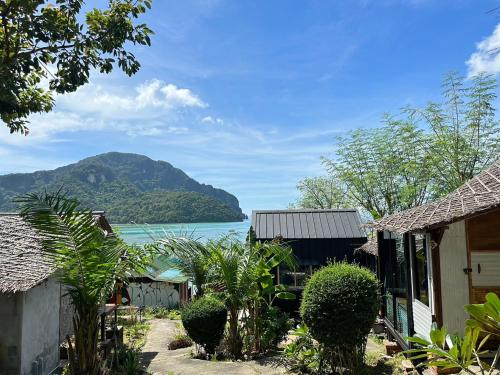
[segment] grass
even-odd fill
[[[180,315],[180,311],[177,309],[168,309],[165,307],[158,306],[160,307],[146,307],[144,311],[144,316],[145,314],[146,319],[163,319],[180,320],[181,316]]]
[[[139,350],[145,345],[147,332],[150,330],[150,323],[146,321],[139,321],[136,316],[120,315],[117,320],[117,324],[123,326],[124,332],[124,344],[125,346]]]

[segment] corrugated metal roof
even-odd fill
[[[361,219],[357,209],[314,210],[310,209],[301,209],[299,210],[256,210],[252,212],[252,226],[255,232],[257,239],[272,239],[278,236],[288,239],[319,238],[362,238],[367,236],[362,227]]]

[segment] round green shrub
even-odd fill
[[[366,344],[366,338],[376,318],[379,306],[378,295],[378,282],[376,276],[366,268],[344,262],[336,263],[326,266],[314,273],[305,286],[300,311],[304,322],[308,326],[313,337],[321,343],[333,347],[353,348]]]
[[[184,328],[191,339],[198,344],[204,347],[206,353],[211,354],[215,353],[215,349],[222,338],[227,320],[227,311],[225,306],[222,302],[211,296],[203,296],[184,307],[181,312],[181,318]]]

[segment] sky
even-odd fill
[[[142,18],[155,32],[151,47],[130,47],[142,65],[141,70],[130,78],[117,69],[110,75],[92,74],[90,83],[73,93],[57,97],[54,112],[30,116],[30,135],[9,135],[6,127],[0,127],[0,174],[51,169],[100,153],[114,151],[137,153],[169,162],[200,182],[224,189],[238,197],[243,211],[285,208],[297,199],[296,183],[303,177],[324,175],[320,156],[334,157],[336,137],[356,128],[378,126],[384,113],[396,113],[405,105],[419,106],[440,98],[442,76],[455,69],[467,77],[481,71],[497,74],[500,70],[500,56],[489,52],[500,46],[499,12],[488,12],[500,5],[499,1],[473,0],[275,0],[271,1],[221,0],[155,0],[151,11]],[[87,5],[103,5],[97,0]]]

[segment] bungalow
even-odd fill
[[[409,347],[406,337],[416,334],[428,336],[433,321],[453,332],[463,332],[467,316],[463,309],[464,304],[484,302],[484,295],[492,290],[500,295],[500,159],[494,164],[453,192],[436,201],[387,216],[368,225],[377,231],[378,253],[378,275],[383,284],[382,289],[383,300],[382,312],[388,332],[405,348]]]
[[[268,241],[279,238],[287,243],[292,249],[298,261],[298,269],[293,272],[282,266],[277,270],[277,278],[283,284],[300,289],[304,286],[306,279],[316,269],[324,265],[330,260],[357,262],[367,265],[367,259],[365,255],[359,255],[354,251],[365,243],[367,239],[361,223],[360,215],[356,209],[337,209],[325,210],[301,209],[299,210],[260,210],[252,212],[252,227],[257,241]]]
[[[59,344],[72,330],[71,320],[73,315],[73,310],[65,293],[64,288],[54,277],[54,264],[41,247],[39,234],[17,214],[1,214],[0,215],[0,333],[0,374],[45,375],[57,368],[59,363]],[[104,230],[112,231],[103,213],[95,213],[96,220]]]

